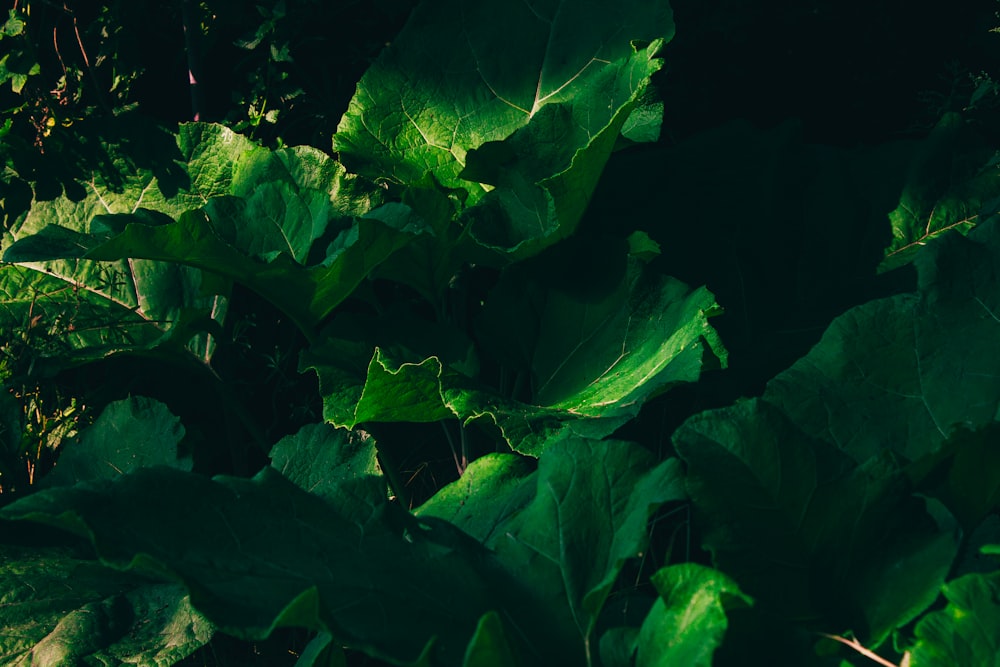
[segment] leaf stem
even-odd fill
[[[459,456],[459,451],[456,446],[445,421],[441,420],[440,423],[452,453],[453,457],[459,477],[463,475],[464,471],[468,464],[465,430],[460,421],[459,423],[461,456]]]
[[[201,121],[204,109],[204,94],[201,84],[201,56],[197,31],[199,26],[193,9],[191,0],[183,0],[181,8],[183,29],[188,68],[189,83],[192,111],[192,120]]]

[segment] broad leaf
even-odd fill
[[[363,432],[335,428],[328,424],[315,424],[303,427],[298,433],[285,437],[273,446],[270,453],[271,465],[285,477],[304,490],[327,501],[344,516],[352,518],[361,527],[372,518],[378,519],[380,508],[387,502],[388,494],[377,459],[377,453],[369,435]]]
[[[947,235],[916,258],[921,287],[918,294],[905,294],[864,304],[837,318],[811,352],[769,383],[763,398],[782,409],[804,432],[835,445],[861,462],[887,448],[910,460],[935,453],[956,427],[977,428],[992,422],[1000,413],[1000,358],[994,352],[993,342],[1000,328],[1000,226],[992,222],[980,226],[968,236]]]
[[[660,596],[643,623],[636,642],[636,667],[670,667],[674,665],[697,667],[711,667],[713,653],[721,643],[728,624],[725,610],[752,604],[752,600],[740,591],[735,582],[722,573],[694,563],[685,563],[661,569],[653,575],[652,581]]]
[[[341,642],[401,665],[415,660],[435,637],[432,652],[442,663],[458,664],[479,618],[492,608],[504,608],[524,623],[517,636],[545,656],[552,650],[544,645],[548,623],[536,611],[530,592],[489,563],[492,558],[478,543],[452,529],[415,522],[396,505],[382,503],[378,515],[361,525],[330,502],[306,492],[269,467],[252,480],[220,477],[212,480],[172,468],[145,468],[104,483],[40,491],[3,509],[3,518],[35,520],[81,534],[92,541],[103,562],[117,568],[167,574],[188,586],[195,607],[223,631],[240,637],[262,638],[281,625],[328,631]],[[356,501],[347,498],[338,507],[349,506]],[[340,493],[354,493],[349,484]]]
[[[949,667],[953,665],[981,665],[985,667],[1000,664],[1000,572],[987,574],[971,574],[949,582],[944,588],[944,594],[948,601],[947,608],[927,614],[917,625],[915,631],[917,642],[910,653],[910,667]]]
[[[363,77],[334,138],[334,147],[349,168],[367,176],[406,185],[421,181],[429,171],[445,187],[467,189],[471,203],[484,199],[472,214],[473,234],[483,244],[504,253],[531,254],[574,229],[615,141],[661,62],[653,57],[674,31],[669,5],[632,2],[616,5],[611,16],[606,5],[558,1],[536,5],[452,0],[419,5],[404,29]]]
[[[757,600],[763,610],[813,628],[838,633],[851,629],[866,642],[878,645],[894,629],[913,619],[932,602],[958,550],[958,530],[949,514],[934,502],[912,496],[900,471],[889,456],[876,457],[860,466],[831,444],[809,437],[772,405],[755,398],[724,409],[705,412],[688,420],[674,435],[676,449],[688,466],[687,486],[695,507],[705,522],[704,544],[712,552],[714,565],[734,578],[742,590]]]
[[[95,562],[74,557],[68,550],[51,547],[28,548],[0,544],[0,620],[0,661],[10,666],[85,664],[174,664],[208,643],[214,632],[213,626],[193,608],[183,587],[174,583],[159,583],[109,569]]]
[[[4,344],[11,348],[17,372],[52,372],[68,365],[101,358],[117,351],[151,349],[159,345],[188,346],[189,353],[202,362],[210,361],[215,344],[201,332],[212,326],[210,317],[224,314],[225,301],[221,296],[204,297],[199,294],[202,284],[201,274],[179,266],[136,260],[116,265],[86,263],[73,267],[64,262],[21,265],[0,264],[0,330],[20,333],[19,337],[5,337]]]
[[[311,335],[320,321],[339,305],[378,264],[417,235],[425,232],[423,222],[411,215],[407,207],[397,204],[387,204],[347,224],[328,245],[316,264],[307,268],[296,263],[286,254],[277,254],[266,265],[253,259],[251,247],[236,247],[226,240],[219,228],[239,228],[241,222],[228,217],[234,212],[224,207],[207,207],[204,212],[190,212],[181,216],[176,223],[162,226],[125,223],[122,233],[88,251],[86,258],[109,259],[121,256],[145,256],[203,268],[250,287],[289,315],[307,335]],[[253,239],[253,235],[241,238],[244,242]]]
[[[662,46],[662,40],[656,40],[647,49],[636,48],[632,58],[610,65],[577,93],[573,101],[545,105],[531,116],[529,123],[502,142],[486,144],[468,152],[466,167],[459,176],[492,187],[466,214],[473,238],[482,245],[513,259],[529,257],[573,232],[586,207],[625,123],[635,109],[650,75],[660,68],[660,61],[654,57]]]
[[[420,517],[435,516],[451,521],[495,551],[506,568],[549,601],[552,610],[561,609],[560,615],[571,619],[585,651],[590,652],[591,636],[598,616],[627,559],[638,557],[645,547],[648,536],[647,521],[662,504],[684,498],[678,461],[673,458],[657,465],[650,453],[630,442],[575,439],[550,445],[542,454],[537,472],[529,473],[514,457],[486,457],[472,463],[466,473],[472,480],[461,479],[446,487],[419,509]]]
[[[150,172],[121,166],[122,183],[113,188],[95,181],[91,195],[79,203],[63,198],[34,205],[24,222],[7,237],[4,259],[52,273],[75,288],[96,291],[128,314],[167,328],[178,319],[178,308],[197,308],[219,317],[219,297],[199,295],[205,284],[199,268],[245,284],[283,308],[307,333],[379,263],[425,227],[404,206],[393,204],[362,220],[382,198],[379,190],[345,174],[343,167],[315,149],[300,147],[270,151],[218,125],[191,124],[182,126],[177,139],[176,156],[186,173],[168,188]],[[212,285],[210,291],[226,291],[224,283]]]
[[[363,422],[396,421],[426,422],[456,417],[464,423],[481,418],[496,425],[511,448],[534,456],[558,437],[604,437],[636,415],[645,401],[675,385],[697,380],[707,362],[725,365],[726,353],[707,319],[721,312],[709,291],[703,288],[692,291],[677,280],[650,275],[635,265],[608,295],[582,296],[555,289],[525,287],[524,298],[504,298],[503,292],[485,311],[483,328],[490,331],[488,341],[512,341],[519,348],[508,355],[530,364],[535,386],[528,399],[515,400],[501,395],[444,366],[437,355],[410,362],[395,361],[377,347],[363,376],[355,360],[360,346],[332,340],[304,354],[301,367],[315,369],[319,375],[326,419],[340,426],[353,427]],[[517,310],[506,310],[518,301]]]
[[[55,235],[64,240],[66,235],[56,229],[48,228],[10,249],[5,256],[8,261],[27,261],[41,253],[48,258],[57,255],[104,262],[137,257],[160,260],[180,271],[186,266],[201,268],[250,287],[288,314],[307,335],[312,335],[317,324],[342,302],[377,264],[424,230],[421,222],[412,218],[404,205],[388,204],[351,223],[341,231],[326,249],[319,263],[306,269],[284,253],[263,253],[273,258],[266,264],[254,258],[254,234],[233,236],[229,241],[249,243],[247,247],[235,247],[222,236],[241,227],[242,212],[215,199],[206,209],[182,213],[176,222],[158,216],[142,215],[105,216],[94,223],[101,231],[92,236],[76,235],[72,243],[48,244]],[[96,262],[84,262],[90,266],[103,266]]]
[[[116,257],[116,263],[75,262],[82,250],[70,241],[89,231],[91,220],[100,215],[135,212],[141,207],[174,216],[202,204],[208,198],[214,196],[232,180],[219,169],[212,169],[217,160],[232,160],[244,146],[238,141],[217,141],[210,156],[202,153],[190,133],[197,128],[182,129],[175,145],[146,138],[162,132],[144,127],[134,128],[126,121],[124,135],[107,137],[106,163],[95,168],[81,198],[64,195],[53,200],[34,201],[25,217],[3,233],[5,261],[26,264],[25,269],[43,273],[44,278],[24,278],[9,267],[3,267],[6,292],[19,294],[21,301],[45,301],[51,335],[63,348],[61,358],[84,361],[125,349],[147,349],[175,334],[183,347],[197,331],[181,325],[191,320],[190,311],[221,319],[225,311],[224,290],[204,291],[205,281],[200,272],[181,266]],[[10,252],[11,246],[55,225],[66,233],[28,244],[24,258]],[[213,343],[203,335],[191,341],[191,351],[207,362],[213,350]],[[22,323],[10,318],[4,324],[15,326]],[[175,162],[182,162],[188,169],[178,170]],[[84,336],[73,335],[78,329],[86,332]],[[140,150],[148,150],[148,154],[135,156]],[[24,289],[19,282],[33,283]],[[29,306],[18,304],[20,311]]]
[[[971,529],[996,503],[995,490],[988,484],[957,485],[973,466],[979,476],[994,457],[984,455],[1000,405],[999,376],[992,348],[1000,310],[1000,288],[995,281],[1000,253],[997,225],[991,220],[966,235],[948,234],[916,257],[920,292],[874,301],[850,310],[835,321],[811,353],[769,383],[762,399],[693,417],[674,435],[678,452],[689,464],[689,489],[696,505],[711,524],[705,540],[717,563],[765,607],[774,606],[782,615],[839,633],[849,629],[874,644],[929,606],[956,553],[955,521],[937,500],[912,497],[900,463],[909,463],[908,476],[953,509],[964,526]]]
[[[521,512],[533,499],[537,491],[537,481],[531,459],[522,456],[496,453],[484,456],[471,462],[466,469],[460,479],[442,488],[415,511],[420,516],[435,516],[456,525],[471,536],[487,545],[496,544],[507,532],[509,527],[522,521]]]
[[[183,470],[191,470],[191,460],[180,458],[178,447],[184,435],[184,428],[164,404],[145,397],[132,397],[109,404],[91,426],[83,430],[74,440],[63,444],[57,465],[41,482],[46,486],[65,486],[89,480],[112,479],[143,467],[162,465],[171,466]]]

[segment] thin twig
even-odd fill
[[[439,422],[443,430],[454,460],[459,477],[463,476],[464,470],[463,464],[465,458],[464,451],[461,461],[452,436],[447,426],[446,422],[443,420]]]
[[[77,43],[84,62],[87,73],[94,87],[96,96],[99,103],[109,115],[113,115],[113,110],[109,102],[105,99],[103,91],[91,65],[90,61],[82,40],[76,16],[64,2],[63,8],[71,15],[73,28]]]
[[[823,636],[841,643],[851,648],[857,652],[884,667],[900,667],[900,666],[880,656],[864,646],[856,639],[849,640],[841,636],[824,633],[818,633]]]

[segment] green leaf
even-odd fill
[[[334,146],[350,169],[374,178],[382,177],[408,184],[430,171],[447,187],[471,187],[458,178],[467,151],[488,142],[502,140],[527,123],[545,106],[579,100],[581,111],[600,102],[582,93],[598,83],[613,84],[619,66],[634,56],[632,40],[648,41],[673,35],[669,6],[632,2],[617,6],[611,22],[607,6],[560,2],[535,7],[488,1],[472,5],[453,1],[423,4],[414,11],[407,25],[360,80],[357,92],[335,135]],[[578,131],[595,134],[619,108],[614,104]]]
[[[311,494],[323,498],[344,516],[353,518],[362,528],[369,519],[377,516],[378,511],[388,500],[387,490],[377,459],[377,452],[371,437],[362,431],[351,431],[335,428],[328,424],[306,425],[295,434],[282,439],[271,448],[271,465],[290,481]]]
[[[921,491],[941,500],[957,518],[967,534],[971,534],[980,523],[1000,506],[1000,423],[993,422],[982,428],[975,430],[959,429],[947,440],[939,451],[918,460],[907,469],[907,474],[917,484]]]
[[[469,151],[461,177],[494,187],[465,213],[473,236],[480,244],[514,259],[529,257],[573,232],[587,205],[626,121],[634,109],[650,75],[658,69],[661,62],[654,57],[662,46],[662,40],[655,40],[647,49],[635,48],[634,57],[607,68],[594,78],[590,85],[580,89],[574,101],[543,106],[531,116],[530,122],[501,143],[489,143]],[[616,110],[609,118],[608,109]]]
[[[1000,167],[988,161],[993,157],[991,149],[966,126],[966,121],[957,113],[947,113],[920,146],[909,167],[906,182],[897,208],[889,214],[893,238],[879,267],[880,272],[893,269],[910,262],[929,241],[950,231],[966,234],[982,220],[983,207],[1000,195]]]
[[[269,467],[251,480],[221,477],[212,480],[172,468],[145,468],[106,482],[40,491],[0,510],[4,518],[43,522],[91,539],[103,562],[122,570],[136,569],[176,578],[190,589],[194,606],[219,628],[241,638],[266,638],[276,627],[290,626],[329,631],[341,643],[398,664],[410,662],[423,654],[432,637],[434,658],[448,664],[459,663],[480,616],[498,606],[524,622],[518,637],[543,656],[552,654],[544,642],[550,623],[539,614],[532,593],[500,571],[478,543],[452,529],[415,521],[395,504],[384,503],[376,516],[363,523],[337,509],[357,504],[349,495],[355,487],[344,485],[339,506],[303,490]]]
[[[120,182],[108,183],[96,176],[87,197],[76,203],[64,196],[51,202],[34,202],[24,222],[6,237],[5,261],[24,263],[62,278],[75,292],[81,288],[97,292],[125,312],[165,329],[178,320],[180,308],[198,308],[217,317],[222,316],[219,296],[202,296],[202,269],[248,285],[285,310],[307,332],[347,295],[375,266],[425,227],[405,206],[394,204],[371,211],[381,200],[380,190],[346,174],[342,166],[315,149],[300,147],[270,151],[221,126],[195,123],[181,126],[171,159],[181,164],[182,173],[161,175],[123,160],[115,162]]]
[[[721,312],[710,292],[704,287],[693,290],[676,280],[633,269],[614,294],[598,299],[582,298],[551,289],[545,300],[532,366],[535,381],[534,400],[543,405],[593,417],[626,413],[631,417],[637,413],[635,406],[677,384],[697,381],[706,359],[716,358],[724,368],[727,356],[721,341],[707,320]]]
[[[806,433],[836,445],[861,462],[888,447],[910,461],[934,453],[957,427],[976,429],[994,421],[1000,413],[1000,359],[994,353],[994,339],[1000,325],[1000,228],[992,221],[979,227],[967,236],[947,235],[916,258],[920,292],[873,301],[853,309],[835,320],[812,351],[769,383],[763,398],[779,407]]]
[[[475,632],[467,648],[462,667],[516,667],[520,664],[515,658],[511,647],[506,637],[502,621],[499,615],[494,611],[490,611],[480,619]]]
[[[147,224],[149,217],[130,215],[104,217],[97,224],[120,231],[106,240],[93,237],[74,245],[80,250],[71,250],[64,245],[65,255],[94,260],[112,261],[124,258],[142,258],[160,260],[177,271],[184,271],[186,265],[210,271],[251,288],[285,312],[308,335],[312,335],[317,324],[348,296],[375,266],[422,231],[421,222],[412,219],[403,205],[389,204],[367,214],[342,231],[330,244],[321,263],[308,268],[302,267],[286,254],[276,254],[268,264],[253,259],[253,247],[236,248],[219,235],[239,227],[239,221],[231,218],[232,211],[223,204],[218,204],[201,211],[187,211],[175,222],[164,224]],[[17,244],[7,251],[7,260],[24,260],[25,245]],[[230,237],[233,242],[249,241],[254,235]]]
[[[358,346],[331,340],[310,350],[302,359],[301,368],[317,370],[324,399],[324,418],[348,429],[361,423],[399,421],[427,422],[455,418],[465,423],[481,418],[496,425],[509,445],[517,451],[535,455],[558,437],[604,437],[636,415],[645,401],[677,384],[697,380],[707,360],[725,365],[726,353],[708,319],[721,312],[707,288],[692,291],[678,281],[645,272],[635,265],[609,294],[580,295],[557,289],[539,289],[531,283],[518,283],[506,293],[503,286],[488,300],[479,327],[486,344],[495,347],[518,346],[505,356],[530,360],[534,387],[527,401],[505,397],[444,366],[439,356],[422,357],[417,361],[394,361],[382,348],[376,348],[366,369],[357,366]]]
[[[989,574],[970,574],[949,582],[944,588],[944,594],[949,603],[945,609],[927,614],[917,625],[915,631],[917,641],[910,654],[910,667],[949,667],[953,665],[1000,665],[1000,573],[994,572]]]
[[[183,587],[174,583],[158,583],[103,567],[95,562],[76,558],[68,550],[52,547],[27,548],[5,544],[0,546],[0,596],[5,602],[0,608],[0,659],[7,665],[120,664],[174,664],[208,643],[214,632],[213,626],[192,607]]]
[[[29,362],[41,361],[40,366],[59,367],[101,358],[117,351],[149,350],[161,345],[188,346],[188,353],[200,362],[207,362],[214,350],[214,343],[200,332],[210,327],[210,314],[220,317],[225,310],[225,299],[219,296],[206,297],[201,294],[202,278],[200,273],[178,266],[136,260],[128,263],[127,276],[121,266],[79,262],[71,270],[66,262],[21,265],[0,265],[0,329],[22,332],[20,342],[31,349]]]
[[[579,441],[557,444],[546,459],[540,460],[536,496],[524,513],[523,524],[512,539],[558,564],[575,619],[584,637],[589,636],[598,615],[626,560],[640,556],[648,539],[647,524],[653,513],[664,503],[684,499],[685,495],[680,482],[680,465],[675,458],[659,464],[646,451],[633,444],[620,441]],[[594,517],[605,517],[607,521],[595,526]]]
[[[694,667],[710,667],[715,649],[720,645],[728,625],[725,610],[752,604],[752,599],[742,593],[735,582],[722,573],[694,563],[685,563],[664,568],[653,575],[652,581],[660,596],[644,622],[637,639],[636,667],[684,665]]]
[[[495,544],[507,532],[508,526],[523,520],[520,514],[536,495],[537,481],[531,459],[517,455],[493,453],[471,461],[460,479],[442,488],[416,510],[417,516],[434,516],[452,523],[471,536],[487,545]]]
[[[674,458],[658,464],[649,452],[630,442],[574,439],[549,445],[540,457],[537,472],[527,474],[524,462],[510,456],[491,456],[472,462],[462,478],[443,489],[419,509],[420,517],[434,516],[449,520],[496,552],[503,565],[541,594],[575,626],[578,639],[587,648],[598,616],[627,559],[640,557],[648,538],[647,521],[663,503],[684,499],[679,462]]]
[[[64,195],[50,201],[34,200],[26,216],[4,232],[5,262],[23,263],[23,267],[2,266],[4,291],[12,295],[3,323],[13,327],[24,323],[24,315],[36,303],[45,307],[44,318],[61,351],[46,355],[64,363],[92,360],[120,350],[147,350],[178,335],[179,348],[190,342],[189,351],[206,363],[215,348],[211,340],[188,326],[197,319],[191,313],[222,319],[225,311],[225,292],[206,293],[202,272],[181,266],[117,257],[114,263],[79,262],[75,260],[95,243],[86,237],[95,216],[117,213],[135,213],[140,206],[165,214],[177,214],[201,204],[220,186],[212,182],[205,156],[188,150],[181,137],[175,145],[162,146],[159,128],[136,127],[123,120],[121,132],[104,137],[104,167],[95,171],[80,198]],[[190,162],[191,176],[177,169],[176,160]],[[148,152],[135,159],[128,147]],[[33,236],[52,226],[42,238],[31,240]]]
[[[42,479],[45,486],[66,486],[85,481],[111,479],[141,468],[159,465],[171,466],[183,470],[191,470],[191,460],[179,458],[178,447],[184,436],[184,429],[179,420],[163,403],[144,397],[132,397],[111,403],[101,412],[100,416],[75,439],[62,445],[58,465]]]
[[[1000,248],[996,223],[990,220],[966,235],[948,234],[916,258],[920,292],[874,301],[848,311],[830,326],[820,343],[805,357],[770,382],[761,399],[693,417],[674,434],[678,452],[689,465],[689,491],[703,518],[709,521],[705,539],[717,566],[733,576],[747,593],[782,616],[839,634],[849,628],[874,646],[929,605],[955,557],[957,543],[953,516],[970,529],[997,503],[991,485],[979,482],[956,488],[973,468],[977,479],[988,472],[992,457],[983,457],[1000,404],[993,344],[1000,310],[1000,286],[995,284]],[[940,500],[912,496],[902,471],[905,463],[907,475]]]
[[[670,6],[629,1],[615,6],[612,19],[604,5],[556,1],[535,7],[493,1],[472,4],[451,0],[418,6],[407,25],[363,77],[334,138],[334,147],[349,168],[371,178],[410,186],[430,173],[446,188],[465,188],[472,204],[483,201],[469,212],[473,237],[503,255],[522,259],[572,232],[621,131],[661,61],[653,57],[674,32]]]
[[[807,436],[776,407],[758,398],[719,410],[705,412],[688,420],[674,435],[675,447],[688,466],[687,487],[695,507],[705,522],[704,544],[712,552],[714,565],[734,578],[742,590],[757,600],[763,610],[810,627],[838,633],[850,628],[868,644],[878,645],[895,628],[905,624],[931,604],[958,550],[959,538],[953,519],[939,504],[912,496],[896,463],[886,454],[859,465],[831,444]]]

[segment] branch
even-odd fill
[[[817,633],[822,636],[836,641],[845,645],[851,648],[857,652],[884,667],[906,667],[909,662],[908,656],[905,656],[902,663],[898,665],[880,656],[862,645],[856,638],[849,640],[841,636],[824,633]]]

